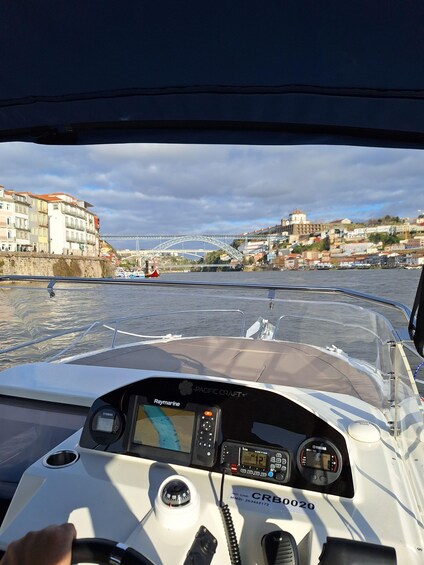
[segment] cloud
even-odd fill
[[[260,146],[207,146],[138,144],[76,147],[56,147],[14,143],[0,145],[0,183],[9,189],[41,193],[63,191],[86,200],[92,204],[101,221],[101,233],[106,234],[154,234],[238,233],[276,224],[296,207],[303,209],[311,220],[329,220],[342,217],[365,219],[388,213],[408,217],[415,217],[419,208],[424,209],[423,187],[424,161],[422,151],[349,147],[305,146],[272,147]]]

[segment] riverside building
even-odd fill
[[[7,252],[15,252],[26,251],[72,255],[99,256],[99,218],[89,210],[92,205],[65,193],[52,193],[39,195],[28,192],[18,192],[6,190],[0,185],[0,251]]]
[[[31,246],[29,220],[29,212],[30,204],[26,196],[4,189],[4,187],[0,187],[0,250],[12,252],[17,251],[25,251],[29,250]]]
[[[50,253],[93,256],[98,256],[99,252],[99,236],[97,227],[96,216],[88,208],[93,205],[65,193],[52,193],[39,196],[47,201],[48,205],[50,248]]]

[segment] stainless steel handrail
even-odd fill
[[[51,287],[57,283],[123,285],[137,285],[169,287],[227,288],[233,288],[241,290],[260,290],[290,292],[296,291],[321,293],[326,294],[336,293],[394,308],[400,311],[409,322],[411,311],[407,306],[399,302],[384,298],[341,287],[326,287],[266,284],[248,283],[217,282],[213,283],[205,281],[178,281],[158,279],[130,279],[96,278],[66,277],[32,276],[22,275],[1,275],[0,281],[45,281],[51,283]]]

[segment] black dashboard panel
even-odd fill
[[[236,384],[199,380],[152,377],[115,390],[97,399],[91,408],[84,427],[80,442],[81,447],[183,465],[221,472],[225,465],[228,473],[260,481],[284,484],[291,487],[350,497],[354,494],[349,458],[344,438],[340,433],[316,415],[281,395],[270,391]]]

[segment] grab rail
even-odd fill
[[[286,292],[301,291],[306,293],[311,292],[327,294],[331,293],[342,294],[348,296],[394,308],[400,311],[409,323],[411,314],[411,310],[402,303],[384,298],[341,287],[323,287],[307,286],[246,283],[218,282],[213,283],[205,281],[177,281],[158,279],[130,279],[94,278],[70,277],[32,276],[22,275],[0,275],[0,281],[44,281],[49,282],[48,289],[51,295],[53,286],[57,283],[121,285],[140,285],[168,287],[187,287],[210,288],[233,288],[241,290],[266,290],[272,292],[279,291]]]

